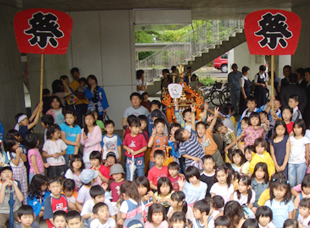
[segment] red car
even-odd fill
[[[217,69],[220,69],[223,73],[227,73],[228,71],[228,53],[226,53],[222,55],[217,58],[213,61],[213,67]]]

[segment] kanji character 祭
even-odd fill
[[[288,39],[292,37],[293,36],[292,32],[287,29],[288,26],[286,22],[287,18],[282,14],[281,13],[273,14],[269,12],[265,13],[267,14],[262,15],[262,19],[258,21],[258,23],[261,29],[254,34],[257,36],[261,36],[264,38],[263,39],[259,41],[260,46],[264,48],[267,44],[269,48],[273,50],[277,47],[278,43],[280,44],[282,48],[286,48],[287,47],[287,43],[286,39]]]
[[[56,38],[60,38],[64,36],[63,32],[59,29],[59,24],[57,23],[58,17],[51,13],[43,14],[42,12],[38,12],[34,14],[33,14],[31,19],[28,20],[28,24],[32,27],[27,30],[23,30],[25,34],[32,35],[32,38],[28,40],[31,45],[33,46],[37,44],[41,49],[44,49],[49,43],[52,47],[56,47],[58,46],[58,42]]]

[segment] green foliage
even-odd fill
[[[153,54],[154,53],[156,53],[154,51],[151,51],[147,52],[139,52],[138,55],[139,60],[145,59],[147,57]]]
[[[210,77],[212,76],[209,76],[205,77],[200,77],[199,80],[203,85],[204,86],[212,86],[210,85],[214,84],[215,80],[212,78]]]
[[[192,45],[211,44],[209,43],[217,44],[217,38],[222,39],[229,36],[232,31],[227,25],[225,25],[224,21],[219,21],[218,25],[212,20],[205,20],[207,21],[199,20],[194,20],[191,24],[183,27],[183,28],[176,30],[152,31],[135,31],[135,43],[153,43],[155,37],[157,42],[161,43],[182,42],[187,42],[191,41]],[[139,60],[144,59],[155,52],[139,52]],[[164,58],[168,59],[171,56],[175,55],[175,53],[166,53]],[[205,26],[198,32],[194,30],[205,24]],[[184,52],[184,59],[188,58],[186,57]]]

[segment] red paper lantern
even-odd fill
[[[253,12],[247,15],[245,19],[245,33],[248,46],[250,54],[257,55],[294,55],[296,50],[300,34],[301,26],[301,20],[297,14],[287,11],[283,10],[271,9],[266,9]]]
[[[19,50],[22,53],[47,54],[65,54],[70,40],[72,28],[73,23],[71,17],[67,14],[63,12],[57,10],[47,9],[42,9],[30,9],[22,11],[16,14],[14,18],[14,24],[15,34]]]

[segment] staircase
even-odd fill
[[[143,69],[145,72],[145,79],[147,83],[147,91],[150,96],[158,96],[157,92],[160,91],[160,87],[161,73],[162,69],[168,68],[170,70],[171,66],[175,65],[175,66],[183,64],[185,70],[187,66],[192,66],[192,72],[202,67],[224,53],[246,41],[243,30],[244,26],[244,20],[212,20],[214,21],[209,21],[181,38],[178,42],[184,42],[183,45],[168,44],[166,47],[142,60],[137,64],[136,69]]]

